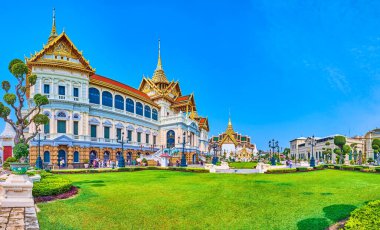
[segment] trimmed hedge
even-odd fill
[[[32,192],[34,197],[51,196],[58,195],[67,192],[71,189],[72,185],[71,181],[67,179],[55,176],[46,176],[39,182],[35,182],[33,188]]]
[[[307,167],[300,167],[296,168],[298,172],[304,172],[309,171]]]
[[[209,170],[201,168],[190,168],[184,167],[186,168],[178,167],[169,167],[165,168],[161,167],[150,166],[146,167],[132,167],[116,168],[114,169],[110,168],[90,169],[76,169],[54,170],[50,171],[55,174],[79,174],[94,173],[98,173],[119,172],[130,172],[148,170],[160,170],[179,171],[184,172],[205,173],[209,173]]]
[[[313,168],[316,170],[323,170],[325,168],[324,165],[318,165]]]
[[[380,229],[380,200],[376,201],[373,201],[362,207],[354,210],[351,214],[348,220],[345,225],[344,229],[351,230],[356,229]]]
[[[271,174],[289,173],[292,173],[297,171],[296,168],[283,168],[279,169],[268,169],[266,173]]]

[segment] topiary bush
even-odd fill
[[[14,157],[11,157],[7,158],[7,159],[3,164],[3,168],[6,169],[10,169],[10,163],[13,162],[17,162],[17,159]]]
[[[288,173],[292,173],[297,171],[296,168],[282,168],[280,169],[268,169],[266,173],[271,174],[275,174]]]
[[[353,211],[345,225],[345,229],[349,230],[366,229],[380,229],[380,200],[376,201],[371,202],[364,206]]]
[[[42,177],[40,182],[35,182],[33,188],[32,192],[34,197],[48,196],[52,196],[61,194],[67,192],[71,189],[72,185],[71,181],[67,179],[61,177],[55,176],[45,176],[43,179]]]

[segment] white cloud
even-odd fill
[[[327,79],[331,87],[340,91],[344,93],[344,94],[348,94],[350,91],[351,90],[349,84],[347,80],[347,77],[343,74],[341,70],[335,67],[327,67],[323,70],[328,74],[328,78]]]

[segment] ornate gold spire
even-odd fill
[[[49,37],[48,42],[49,43],[53,40],[58,36],[56,32],[56,28],[55,15],[55,8],[53,8],[53,20],[51,32]]]
[[[157,65],[156,70],[163,70],[162,65],[160,53],[160,38],[158,41],[158,61]]]
[[[230,130],[232,130],[233,133],[233,128],[231,120],[231,116],[229,113],[229,119],[228,124],[227,131]]]
[[[158,60],[156,70],[154,72],[152,79],[153,82],[158,83],[169,83],[169,81],[167,79],[163,69],[162,66],[161,58],[160,53],[160,39],[158,42]]]

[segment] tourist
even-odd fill
[[[65,161],[62,157],[62,159],[60,163],[62,167],[64,167]]]
[[[289,160],[289,167],[292,168],[292,160]]]

